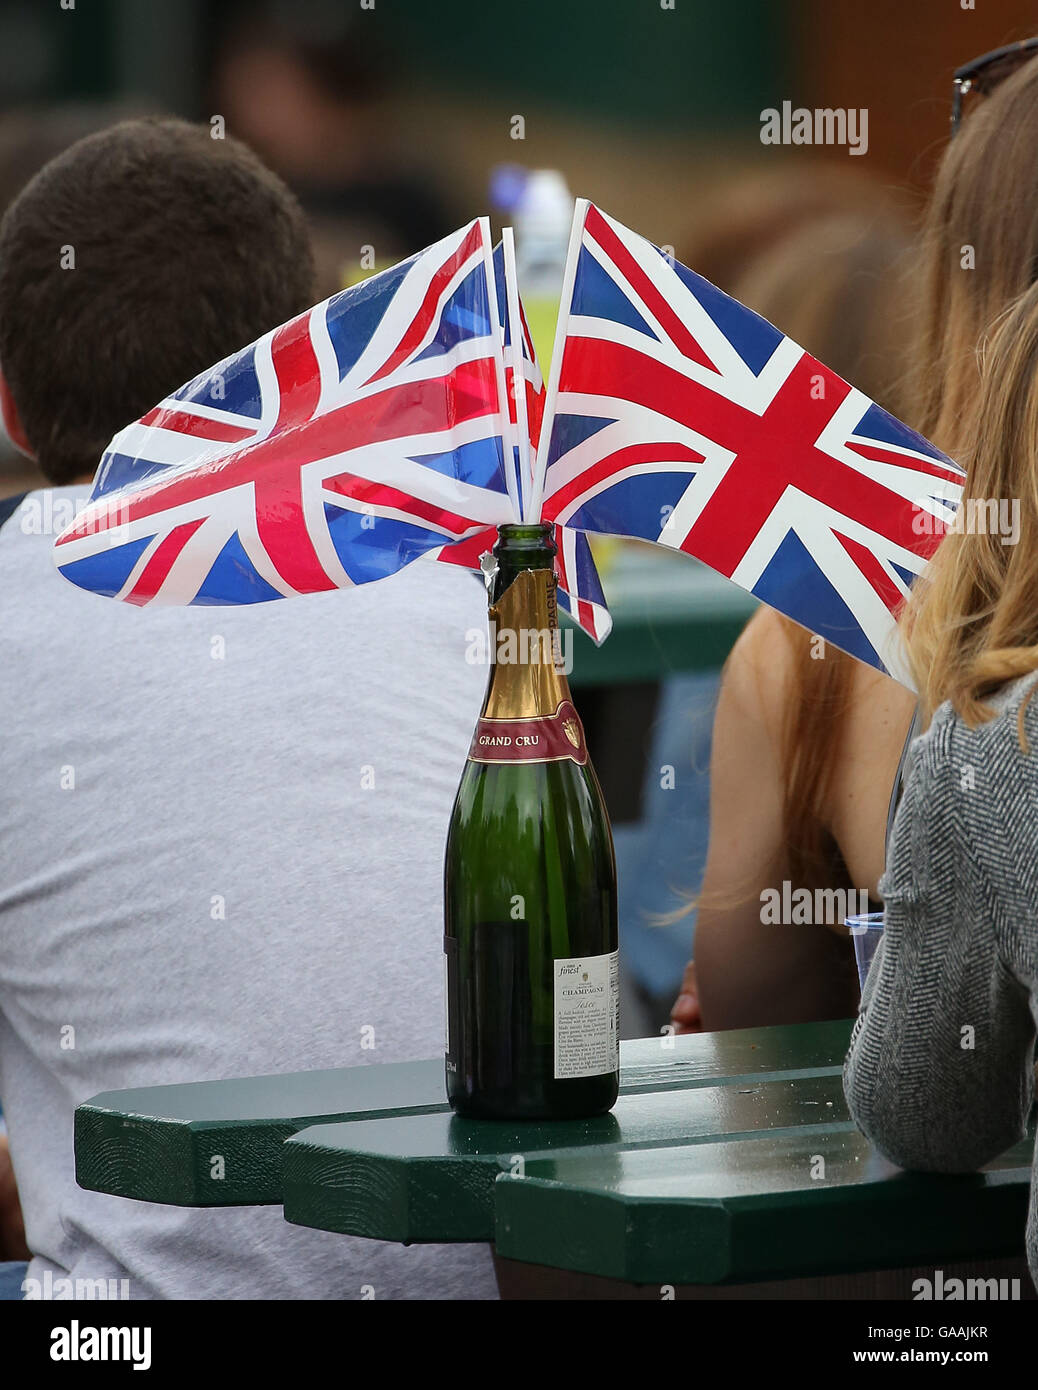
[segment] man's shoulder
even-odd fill
[[[24,500],[28,497],[29,493],[27,491],[0,498],[0,530],[21,507]]]

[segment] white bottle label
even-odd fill
[[[616,1071],[619,1061],[619,952],[604,955],[554,960],[554,1078],[561,1079],[595,1076]]]

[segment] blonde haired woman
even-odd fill
[[[915,704],[908,691],[854,662],[813,703],[809,641],[769,610],[753,619],[728,658],[718,702],[711,768],[711,835],[696,930],[695,957],[672,1017],[679,1031],[701,1026],[714,1029],[843,1016],[855,1011],[849,944],[826,926],[774,925],[761,921],[761,890],[810,874],[828,874],[830,886],[846,886],[879,897],[890,799]],[[1006,311],[1033,286],[1038,270],[1038,64],[1033,58],[970,111],[944,156],[924,227],[915,377],[909,384],[909,421],[968,468],[970,497],[1012,500],[1002,477],[980,472],[985,466],[974,446],[992,403],[979,397],[978,349]],[[1004,603],[996,587],[988,595],[988,604]],[[974,92],[991,85],[978,78]],[[1017,551],[1029,544],[1023,533]]]
[[[1038,285],[1032,285],[1003,318],[983,359],[983,388],[973,435],[966,443],[971,497],[1019,500],[1021,537],[1015,546],[988,532],[947,535],[909,607],[905,627],[928,730],[912,745],[909,770],[880,886],[885,905],[885,931],[865,987],[845,1072],[846,1093],[854,1120],[879,1149],[901,1167],[946,1172],[973,1171],[1022,1138],[1033,1097],[1035,1021],[1038,1016],[1038,750],[1038,445]],[[1038,1282],[1038,1223],[1033,1173],[1026,1242],[1032,1275]]]

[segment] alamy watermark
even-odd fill
[[[132,1370],[150,1370],[152,1363],[152,1330],[150,1326],[95,1327],[73,1319],[68,1327],[59,1326],[52,1329],[50,1355],[51,1361],[98,1362],[121,1361],[132,1363]]]
[[[1020,498],[973,498],[963,499],[952,519],[946,522],[923,503],[915,502],[911,528],[916,535],[943,534],[947,532],[965,534],[991,534],[999,537],[1003,545],[1016,545],[1020,537]]]
[[[914,1301],[1017,1301],[1021,1299],[1021,1278],[973,1278],[945,1277],[944,1270],[936,1269],[932,1280],[924,1276],[914,1280],[911,1286]]]
[[[760,140],[764,145],[835,145],[846,146],[850,156],[864,156],[868,149],[868,108],[794,108],[791,101],[785,99],[779,108],[766,108],[760,112],[761,127]]]
[[[130,1299],[130,1279],[90,1278],[60,1276],[55,1278],[51,1270],[45,1270],[40,1278],[28,1277],[21,1282],[21,1288],[25,1301],[124,1301]]]
[[[526,629],[499,628],[492,619],[487,630],[472,628],[465,632],[466,648],[465,659],[468,664],[487,665],[492,657],[498,665],[551,665],[561,674],[569,675],[573,669],[573,630],[556,628]]]
[[[31,495],[22,502],[16,513],[18,524],[23,534],[57,536],[90,509],[91,514],[82,524],[82,535],[105,533],[111,546],[128,540],[129,504],[126,498],[100,499],[96,502],[80,497],[54,496],[50,490],[44,490],[38,495]]]
[[[760,892],[761,905],[760,920],[764,925],[840,925],[849,917],[868,913],[869,895],[867,890],[819,888],[812,890],[803,887],[794,889],[790,881],[784,879],[781,888],[766,888]]]

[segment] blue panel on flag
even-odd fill
[[[136,485],[149,478],[169,471],[169,466],[142,458],[109,451],[102,459],[91,495],[91,500],[97,499],[121,488]]]
[[[415,462],[448,477],[457,478],[471,485],[499,491],[504,494],[507,490],[502,468],[502,453],[499,440],[485,438],[456,446],[454,450],[438,454],[412,456]]]
[[[575,529],[640,537],[657,542],[668,513],[663,509],[676,506],[694,475],[694,469],[679,471],[641,473],[621,480],[589,500],[566,520],[565,524]]]
[[[940,460],[946,457],[924,438],[874,403],[871,403],[852,433],[869,439],[916,451],[930,458]]]
[[[656,334],[635,308],[628,296],[624,294],[591,253],[585,249],[582,252],[577,266],[571,312],[577,315],[591,315],[621,323],[639,332],[655,338]]]
[[[572,414],[557,414],[552,429],[549,456],[547,462],[548,467],[558,458],[611,424],[615,423],[615,419],[598,416],[583,416]]]
[[[490,329],[487,307],[485,271],[482,261],[470,273],[443,307],[438,331],[427,347],[414,357],[416,362],[444,355],[463,341],[488,334]]]
[[[504,343],[505,347],[511,346],[509,317],[507,313],[503,248],[503,244],[499,243],[493,253],[493,262],[495,286],[495,293],[498,321],[504,332]]]
[[[59,563],[60,572],[69,581],[83,588],[104,596],[113,597],[121,590],[141,555],[155,537],[149,536],[118,546],[114,546],[82,559],[65,564]]]
[[[892,562],[890,562],[891,567],[906,586],[913,585],[917,576],[911,572]]]
[[[783,334],[771,324],[719,290],[709,282],[675,261],[672,267],[680,280],[686,285],[754,373],[760,373],[784,338]]]
[[[331,538],[340,561],[353,582],[359,584],[373,581],[390,575],[412,560],[454,538],[416,523],[379,516],[372,526],[372,518],[368,514],[347,510],[325,502],[324,508]]]
[[[392,303],[393,297],[412,264],[413,258],[384,271],[332,297],[328,304],[326,321],[330,339],[338,362],[341,382],[359,359]]]
[[[843,650],[869,664],[876,665],[877,655],[855,617],[797,535],[789,533],[776,551],[773,559],[750,592]]]
[[[251,345],[230,358],[201,374],[172,394],[171,399],[196,403],[208,406],[218,411],[229,411],[258,421],[262,415],[261,392],[255,365],[255,345]]]
[[[227,542],[214,562],[205,580],[192,601],[196,605],[249,604],[271,601],[285,597],[259,575],[246,553],[237,532]]]

